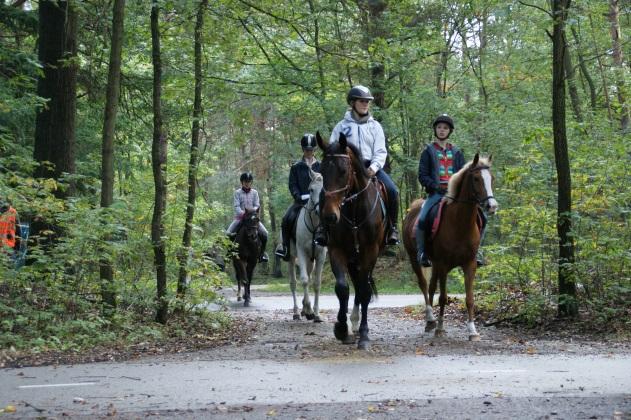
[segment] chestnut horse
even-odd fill
[[[329,237],[328,246],[331,268],[336,279],[335,290],[339,303],[339,308],[334,330],[335,337],[346,344],[354,343],[354,337],[348,333],[347,316],[349,293],[349,286],[345,277],[346,271],[351,278],[355,292],[355,306],[353,314],[356,320],[358,306],[361,305],[361,321],[359,327],[358,349],[369,349],[367,310],[373,294],[376,290],[372,274],[377,258],[383,249],[386,223],[385,206],[380,186],[375,177],[368,176],[360,151],[354,146],[348,143],[344,134],[340,134],[339,140],[330,144],[325,144],[318,131],[316,135],[318,145],[325,152],[320,167],[324,183],[320,201],[321,222],[329,226]]]
[[[426,332],[434,330],[436,336],[444,335],[443,321],[444,309],[447,299],[446,282],[448,273],[455,267],[461,267],[465,276],[466,305],[468,313],[467,331],[472,342],[480,339],[474,323],[474,308],[473,285],[477,267],[476,256],[480,242],[480,231],[478,227],[479,208],[483,208],[491,214],[497,210],[498,204],[493,196],[491,167],[492,157],[485,159],[476,154],[472,162],[468,163],[450,179],[441,218],[440,225],[436,234],[428,243],[426,248],[433,267],[422,270],[417,260],[417,248],[415,238],[416,223],[423,202],[420,198],[413,203],[403,222],[404,244],[425,300]],[[440,287],[440,295],[439,299],[440,309],[438,320],[434,318],[432,306],[438,280]],[[431,271],[431,276],[428,295],[427,276]]]
[[[232,258],[238,285],[238,289],[237,300],[241,300],[241,288],[243,285],[243,294],[244,306],[249,306],[251,301],[250,292],[250,287],[254,270],[259,258],[261,247],[261,243],[258,232],[259,218],[258,211],[248,211],[246,210],[236,236],[235,241],[238,247]]]

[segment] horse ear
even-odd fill
[[[492,164],[493,155],[491,153],[488,158],[488,162],[489,166]]]
[[[341,132],[339,136],[339,140],[338,141],[343,151],[344,150],[345,150],[347,146],[347,139],[345,134]]]
[[[479,159],[479,153],[476,153],[473,160],[472,164],[472,168],[473,167],[477,166]]]
[[[328,145],[322,138],[318,130],[316,133],[316,138],[318,146],[324,151],[327,147]]]

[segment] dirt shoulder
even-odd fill
[[[190,360],[218,360],[263,359],[277,360],[331,358],[379,358],[402,355],[433,356],[439,355],[550,354],[564,353],[582,355],[631,353],[630,341],[580,331],[580,323],[551,325],[543,329],[528,329],[513,325],[484,327],[481,319],[477,324],[482,340],[469,343],[465,326],[465,312],[461,301],[452,300],[446,309],[445,324],[447,336],[439,338],[424,332],[423,314],[418,305],[399,308],[370,308],[369,315],[371,349],[363,353],[353,345],[343,345],[333,337],[336,310],[321,310],[324,323],[315,323],[304,319],[294,321],[290,309],[268,311],[256,310],[242,311],[234,300],[224,310],[230,313],[234,321],[230,330],[212,333],[191,328],[188,334],[129,346],[122,345],[100,346],[84,352],[52,352],[36,354],[16,354],[4,353],[3,367],[15,367],[57,364],[72,364],[107,361],[137,360],[147,358]]]

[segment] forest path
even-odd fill
[[[563,339],[544,335],[527,337],[517,331],[480,327],[481,342],[468,342],[463,322],[463,310],[455,304],[451,305],[446,316],[447,337],[439,338],[423,333],[417,306],[372,308],[369,313],[372,346],[370,351],[358,351],[355,346],[338,344],[332,333],[335,310],[323,310],[324,323],[292,320],[290,306],[272,310],[263,309],[263,293],[253,293],[254,305],[245,311],[228,292],[230,310],[252,334],[246,343],[232,344],[200,352],[172,355],[129,362],[4,369],[0,371],[0,404],[16,406],[18,417],[54,416],[93,417],[114,415],[120,418],[157,417],[195,418],[217,416],[223,418],[349,418],[536,418],[545,416],[571,418],[628,418],[631,414],[631,353],[628,343],[610,343],[567,337]]]

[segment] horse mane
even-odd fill
[[[473,161],[469,161],[455,174],[450,178],[448,185],[448,189],[446,197],[447,203],[452,203],[457,195],[460,189],[462,182],[467,171],[472,165]],[[490,166],[489,158],[484,158],[480,157],[476,166],[476,167],[483,166]]]
[[[358,147],[347,142],[347,146],[351,151],[357,160],[357,164],[354,166],[357,166],[356,171],[358,170],[364,178],[369,178],[368,172],[363,163],[364,161],[362,154]],[[345,154],[346,152],[345,150],[341,150],[340,144],[339,142],[335,142],[330,144],[326,151],[325,155],[328,154]]]

